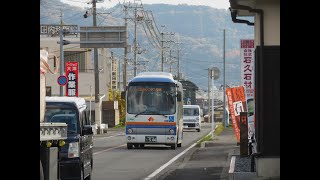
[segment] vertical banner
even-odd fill
[[[231,117],[234,130],[235,134],[236,134],[237,142],[240,143],[240,112],[245,112],[247,111],[245,94],[243,85],[239,87],[227,88],[226,87],[226,91],[228,102],[229,110]]]
[[[255,91],[254,82],[254,40],[250,39],[246,39],[244,40],[240,40],[240,48],[241,68],[241,84],[244,86],[245,90],[246,99],[248,112],[248,130],[249,138],[253,137],[255,132],[254,117],[254,108],[255,110],[254,103],[254,95]]]
[[[66,90],[66,96],[69,96],[78,97],[78,62],[66,62],[65,71],[67,79]]]

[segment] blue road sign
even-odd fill
[[[58,77],[58,81],[57,79],[59,85],[62,86],[66,85],[67,83],[67,77],[63,75],[62,75]]]

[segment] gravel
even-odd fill
[[[235,163],[235,167],[234,172],[251,172],[251,158],[249,157],[244,157],[236,156]],[[254,172],[255,170],[255,165],[254,167]]]

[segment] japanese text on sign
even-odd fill
[[[241,40],[241,48],[240,52],[241,60],[241,82],[245,89],[245,91],[247,98],[253,98],[254,96],[254,40]]]
[[[66,76],[68,81],[66,87],[66,96],[74,96],[78,97],[78,62],[66,62]]]

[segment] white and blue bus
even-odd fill
[[[171,146],[171,149],[176,149],[176,147],[181,147],[183,135],[183,91],[182,84],[173,78],[172,73],[160,72],[145,72],[140,74],[129,81],[126,91],[126,132],[127,148],[130,149],[139,147],[142,148],[147,144],[159,144]]]

